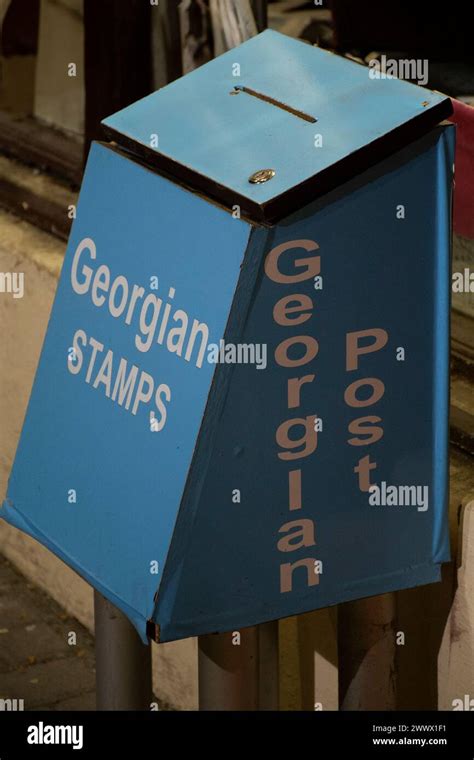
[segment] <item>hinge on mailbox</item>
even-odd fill
[[[149,619],[146,624],[146,634],[148,638],[156,642],[156,643],[160,643],[160,625]]]

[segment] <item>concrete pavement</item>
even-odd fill
[[[93,638],[79,622],[65,613],[50,597],[22,576],[0,554],[0,710],[3,704],[1,700],[24,700],[16,703],[17,708],[22,705],[25,710],[95,710],[95,663]]]

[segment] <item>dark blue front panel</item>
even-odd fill
[[[446,518],[447,482],[448,344],[450,213],[454,130],[440,128],[394,159],[290,219],[268,235],[241,335],[226,335],[226,340],[269,345],[267,369],[242,364],[231,368],[230,389],[223,402],[212,454],[200,449],[195,465],[203,468],[181,510],[155,614],[164,640],[201,632],[225,630],[357,598],[438,580],[440,563],[449,559]],[[298,367],[279,366],[283,341],[295,336],[307,338],[310,360]],[[317,417],[324,423],[313,452],[311,435],[306,444],[292,449],[283,436],[296,440],[304,430],[302,424],[285,428],[285,420]],[[280,299],[293,294],[303,298],[304,309],[286,315],[302,319],[298,326],[279,325],[273,309]],[[289,249],[278,258],[279,276],[311,275],[299,282],[278,283],[263,269],[266,256],[284,243]],[[368,483],[396,489],[398,505],[381,489],[382,505],[369,504]],[[301,385],[299,398],[293,386],[290,400],[288,380],[315,376]],[[288,350],[290,361],[303,356],[303,345]],[[315,281],[310,271],[318,255],[321,280]],[[284,565],[303,561],[291,571]],[[311,359],[315,339],[319,352]],[[318,583],[309,573],[312,562]],[[368,330],[367,337],[352,334]]]

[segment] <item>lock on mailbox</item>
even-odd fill
[[[247,626],[350,600],[439,580],[441,563],[449,559],[447,519],[449,256],[454,127],[438,123],[452,111],[448,98],[397,79],[372,79],[365,67],[269,30],[104,121],[111,143],[92,145],[57,294],[1,516],[48,546],[129,616],[142,636],[164,641]]]

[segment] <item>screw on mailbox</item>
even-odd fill
[[[253,184],[259,184],[264,183],[268,181],[274,177],[276,173],[273,169],[263,169],[257,171],[249,177],[249,182]]]

